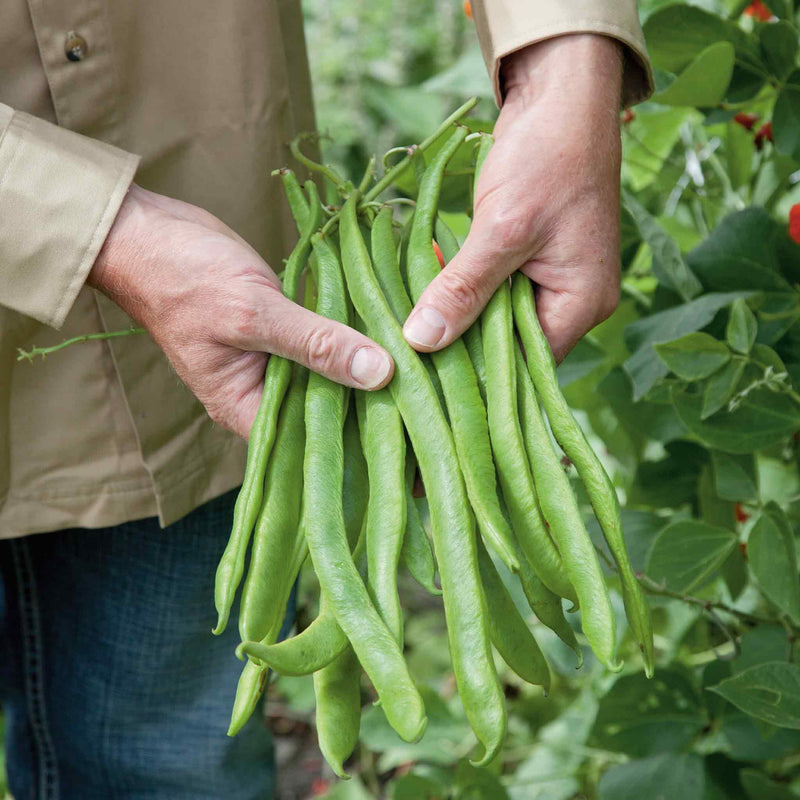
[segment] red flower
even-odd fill
[[[763,147],[765,141],[773,142],[772,124],[771,122],[767,122],[757,131],[754,138],[754,142],[756,149],[760,151]]]
[[[750,514],[744,509],[741,503],[737,502],[734,508],[735,517],[737,522],[742,523],[746,521],[750,518]]]
[[[789,223],[788,228],[790,236],[795,243],[800,244],[800,203],[793,205],[789,213]]]
[[[733,120],[740,125],[749,131],[752,130],[755,124],[760,118],[758,115],[740,112],[734,116]]]
[[[772,17],[772,12],[762,0],[756,0],[744,9],[743,14],[763,22],[769,21]]]
[[[438,244],[435,240],[432,240],[432,245],[435,253],[437,257],[441,268],[445,268],[445,260],[441,250]]]
[[[635,113],[632,109],[627,109],[623,111],[622,118],[622,124],[626,125],[630,124],[635,118]]]

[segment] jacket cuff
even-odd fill
[[[501,107],[503,100],[500,70],[502,58],[531,44],[561,35],[579,33],[593,33],[610,36],[624,44],[623,108],[646,100],[654,91],[653,76],[638,16],[636,0],[564,0],[532,3],[528,0],[474,0],[472,7],[483,57],[493,83],[496,102]]]
[[[107,144],[81,135],[0,104],[0,288],[0,304],[56,328],[61,326],[81,289],[114,220],[135,173],[140,158]]]

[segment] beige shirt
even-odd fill
[[[157,514],[163,526],[241,482],[245,444],[211,423],[200,404],[174,375],[158,347],[144,336],[78,345],[34,364],[15,362],[17,349],[51,345],[78,334],[127,328],[132,322],[115,304],[83,285],[131,181],[209,209],[246,239],[272,264],[279,264],[292,242],[292,229],[278,181],[270,177],[271,169],[290,163],[287,144],[296,132],[315,127],[299,0],[127,0],[2,0],[0,7],[0,538],[73,527],[102,527]],[[626,44],[625,103],[643,99],[651,83],[634,0],[475,0],[473,6],[482,50],[496,87],[501,57],[538,40],[569,32],[592,31],[614,36]]]

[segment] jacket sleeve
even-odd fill
[[[572,33],[597,33],[615,38],[624,45],[623,105],[628,106],[645,100],[653,91],[653,78],[638,17],[636,0],[472,0],[473,12],[482,51],[493,84],[498,105],[502,104],[502,90],[500,68],[502,58],[528,45],[557,36]]]
[[[96,258],[132,180],[138,164],[138,157],[96,140],[88,138],[0,103],[0,304],[56,328],[62,325]]]

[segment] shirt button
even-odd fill
[[[82,61],[88,54],[88,45],[84,38],[71,30],[67,35],[65,45],[65,54],[68,60],[75,62]]]

